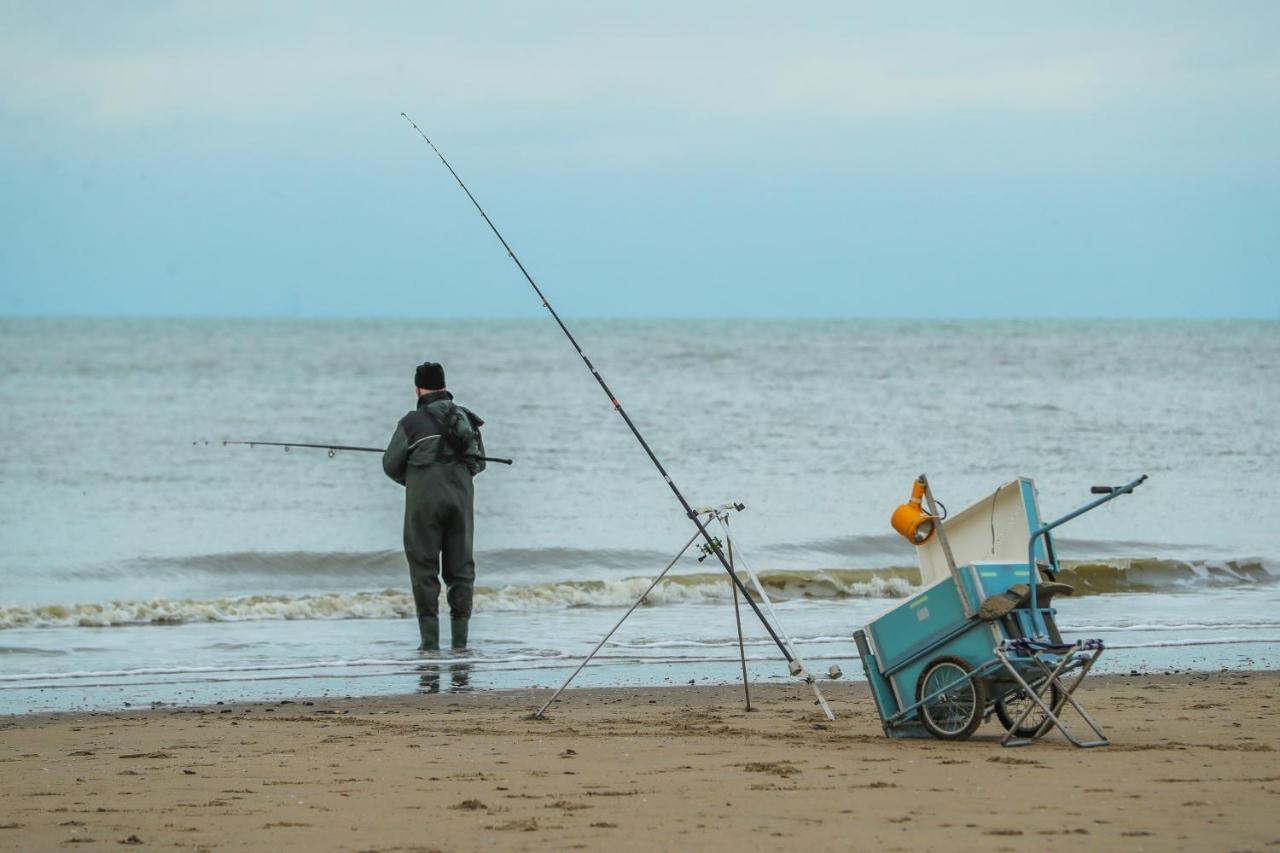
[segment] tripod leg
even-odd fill
[[[601,640],[591,652],[539,710],[533,716],[541,718],[547,709],[569,685],[572,681],[594,657],[630,615],[644,600],[676,563],[688,550],[696,539],[701,535],[701,530],[693,535],[683,547],[651,583],[635,602]]]
[[[791,667],[791,674],[802,677],[811,688],[826,718],[833,721],[835,718],[816,680],[807,670],[799,656],[797,649],[783,628],[769,597],[755,572],[743,558],[744,569],[766,609],[773,620],[781,637],[781,642],[789,651],[792,656]],[[727,539],[729,535],[726,519],[721,518],[720,522]]]
[[[745,652],[740,613],[737,586],[731,580],[730,584],[733,595],[734,609],[739,645],[746,709],[749,713],[752,709],[749,682],[745,657]],[[728,535],[726,526],[726,535],[728,551],[727,553],[731,569],[734,567],[733,547],[732,540]]]

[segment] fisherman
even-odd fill
[[[449,605],[452,649],[466,649],[474,581],[473,536],[473,477],[485,468],[483,445],[479,428],[484,422],[471,411],[454,403],[446,385],[443,367],[440,363],[426,362],[415,368],[417,407],[401,419],[382,458],[385,474],[406,488],[403,538],[421,638],[420,651],[439,649],[439,575],[443,575]]]

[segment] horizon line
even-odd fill
[[[814,322],[822,321],[897,322],[1143,322],[1207,322],[1230,321],[1267,323],[1280,321],[1280,315],[1068,315],[734,315],[617,315],[577,314],[561,312],[564,316],[583,321],[635,321],[639,322],[670,321]],[[132,320],[165,321],[237,320],[242,321],[402,321],[406,322],[495,321],[542,321],[538,314],[485,315],[467,314],[416,315],[412,314],[249,314],[219,313],[178,314],[94,313],[20,313],[0,312],[0,320]]]

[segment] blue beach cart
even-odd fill
[[[893,526],[917,545],[924,589],[873,619],[854,636],[886,736],[966,739],[994,713],[1007,731],[1001,745],[1020,746],[1035,742],[1056,727],[1076,747],[1104,746],[1110,741],[1073,694],[1105,649],[1099,639],[1064,640],[1056,626],[1054,598],[1072,593],[1072,588],[1055,580],[1060,569],[1051,534],[1055,528],[1134,489],[1147,479],[1145,475],[1123,486],[1092,488],[1099,497],[1050,523],[1042,522],[1033,481],[1020,477],[950,518],[940,513],[926,477],[920,475],[911,501],[894,512]],[[1069,705],[1093,733],[1088,740],[1078,737],[1062,719]]]

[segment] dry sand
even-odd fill
[[[464,850],[503,848],[536,850],[777,848],[815,850],[1259,850],[1280,848],[1280,673],[1093,678],[1080,694],[1114,739],[1107,749],[1073,750],[1058,737],[1024,749],[1002,749],[994,720],[967,743],[884,739],[864,683],[834,684],[828,690],[838,721],[827,723],[801,685],[756,687],[757,712],[745,713],[735,686],[572,691],[543,721],[528,718],[544,691],[465,695],[448,694],[283,704],[9,717],[0,723],[0,849],[117,849],[120,844],[205,849]]]

